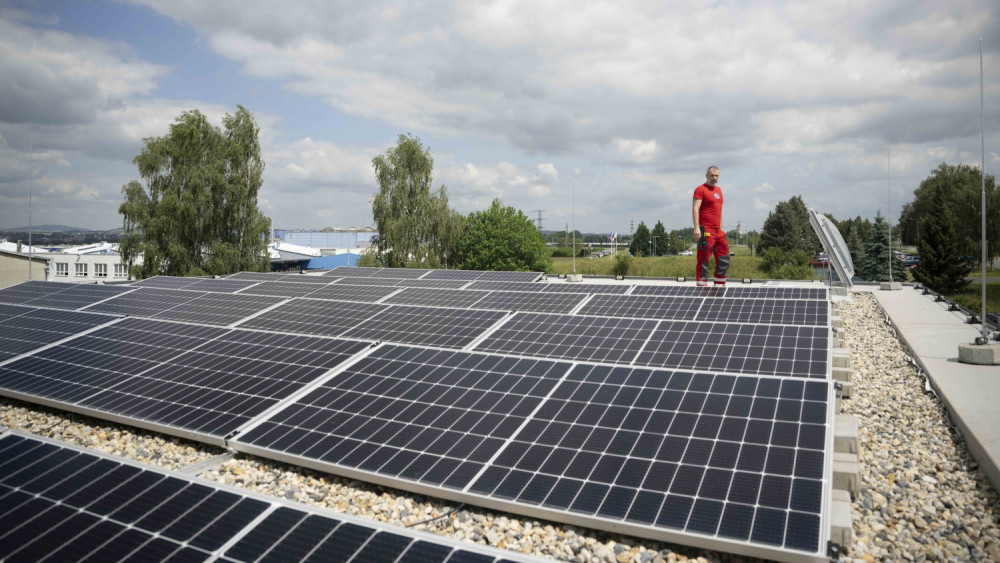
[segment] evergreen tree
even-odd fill
[[[877,214],[868,238],[864,246],[864,255],[855,267],[856,275],[867,281],[889,281],[889,259],[890,255],[888,246],[889,224],[881,215]],[[892,254],[892,272],[894,281],[901,281],[905,280],[904,268],[901,261],[896,256]]]
[[[778,248],[787,253],[802,251],[811,255],[821,250],[821,245],[810,223],[808,210],[800,196],[794,196],[787,201],[779,202],[764,223],[760,242],[758,246],[758,255],[766,248]]]
[[[266,249],[270,220],[257,208],[257,196],[262,183],[263,162],[260,156],[259,129],[249,111],[239,105],[237,112],[223,118],[224,131],[210,124],[205,116],[197,110],[183,112],[171,126],[166,136],[145,138],[143,150],[133,159],[146,185],[133,181],[123,187],[124,200],[118,209],[125,219],[120,248],[122,259],[135,277],[142,278],[160,274],[179,276],[213,274],[229,274],[241,271],[266,271],[270,265]]]
[[[633,256],[638,257],[642,255],[648,255],[650,252],[650,233],[648,227],[641,221],[636,229],[629,247],[629,251]]]
[[[668,246],[667,241],[667,236],[663,222],[658,220],[651,233],[651,238],[652,236],[654,250],[653,255],[656,256],[662,256],[666,254]]]
[[[971,270],[967,261],[963,259],[962,251],[963,245],[957,238],[954,222],[954,214],[946,200],[943,187],[938,186],[933,189],[929,196],[931,204],[929,214],[924,217],[921,238],[918,246],[921,262],[913,272],[915,279],[926,286],[941,293],[948,294],[955,293],[965,288],[969,281],[967,277]]]

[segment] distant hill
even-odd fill
[[[32,231],[52,232],[97,232],[97,230],[61,225],[33,225],[31,228]],[[30,229],[26,226],[22,226],[20,227],[0,229],[0,231],[17,232],[26,232]],[[118,229],[109,229],[113,231]]]

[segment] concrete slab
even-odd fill
[[[833,348],[832,353],[833,368],[851,368],[851,360],[849,350],[845,348]]]
[[[836,381],[843,382],[851,382],[851,371],[849,367],[832,367],[832,379]]]
[[[860,490],[860,477],[859,473],[860,467],[857,454],[835,452],[833,455],[833,488],[847,491],[852,498],[856,498]]]
[[[836,414],[834,426],[834,451],[845,453],[858,454],[858,445],[859,425],[857,417],[853,415],[843,414]]]
[[[934,301],[934,297],[908,287],[901,291],[872,291],[890,318],[899,336],[911,350],[918,364],[927,375],[931,384],[943,402],[952,420],[961,432],[973,457],[977,460],[980,469],[996,490],[1000,491],[1000,409],[996,407],[1000,395],[1000,370],[997,366],[965,364],[958,361],[959,346],[973,342],[980,333],[981,326],[966,324],[966,316],[960,312],[949,311],[946,303]]]
[[[838,544],[845,549],[853,544],[853,528],[850,496],[845,490],[834,489],[831,508],[831,541]]]
[[[968,364],[981,365],[1000,365],[1000,343],[990,343],[982,345],[970,344],[959,345],[959,362]],[[996,375],[1000,376],[1000,372]]]
[[[901,282],[880,282],[880,290],[887,291],[897,291],[902,290],[902,286]]]

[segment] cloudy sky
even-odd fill
[[[572,222],[584,232],[629,232],[631,223],[663,221],[668,229],[689,227],[691,194],[710,163],[721,167],[726,226],[759,228],[775,203],[800,194],[809,206],[841,218],[887,211],[895,217],[916,186],[940,163],[980,163],[979,39],[985,39],[986,171],[998,176],[1000,155],[1000,3],[993,0],[951,1],[876,0],[811,2],[518,1],[403,2],[324,0],[297,2],[172,0],[25,2],[0,0],[0,229],[27,225],[30,175],[33,223],[106,229],[120,226],[121,185],[140,178],[131,162],[146,137],[163,135],[182,110],[199,109],[216,123],[242,103],[259,121],[266,169],[259,204],[279,228],[371,226],[370,200],[376,189],[370,161],[409,131],[434,153],[434,185],[447,185],[452,206],[463,213],[485,208],[496,197],[557,230]]]

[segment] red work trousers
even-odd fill
[[[724,230],[707,227],[701,227],[702,235],[697,244],[697,255],[696,278],[699,284],[706,283],[709,278],[709,262],[712,256],[715,255],[715,269],[714,273],[715,285],[725,285],[728,269],[730,264],[729,249]]]

